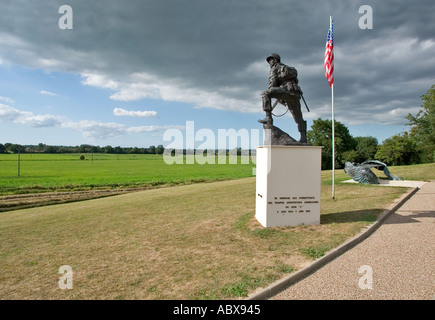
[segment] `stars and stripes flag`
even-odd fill
[[[332,16],[330,19],[330,28],[329,28],[326,40],[325,52],[324,63],[325,75],[327,79],[330,86],[332,87],[334,80],[334,75],[333,77],[334,69],[334,63],[333,42],[333,27]]]

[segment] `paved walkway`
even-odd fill
[[[388,217],[376,231],[366,239],[351,249],[330,262],[309,276],[274,296],[270,300],[295,299],[317,300],[338,299],[344,300],[348,299],[407,300],[435,299],[435,180],[423,185],[407,202],[394,213]]]

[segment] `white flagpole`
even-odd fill
[[[331,86],[332,106],[332,199],[335,199],[335,131],[334,110],[334,84],[333,82]],[[332,26],[332,14],[330,17],[330,26]],[[334,59],[335,60],[335,56]],[[334,62],[335,65],[335,61]]]
[[[334,85],[333,83],[331,87],[332,101],[332,199],[335,199],[335,131],[334,112]]]

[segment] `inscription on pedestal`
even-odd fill
[[[268,206],[272,206],[270,212],[279,214],[292,213],[310,213],[313,209],[313,205],[318,205],[320,200],[313,196],[285,196],[283,197],[274,197],[273,201],[268,201]]]

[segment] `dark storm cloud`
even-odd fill
[[[247,112],[258,112],[260,91],[266,88],[268,68],[264,58],[271,52],[278,52],[284,62],[298,68],[301,85],[312,110],[312,116],[329,117],[330,89],[324,76],[323,65],[324,48],[330,13],[334,16],[336,112],[339,120],[354,123],[405,123],[404,116],[420,105],[420,97],[434,82],[435,23],[433,17],[435,6],[432,0],[402,1],[268,1],[194,0],[58,1],[8,1],[0,3],[0,10],[4,13],[0,25],[0,57],[2,61],[38,68],[78,73],[82,75],[84,84],[107,88],[113,91],[111,99],[129,101],[148,97],[188,102],[198,107],[208,107]],[[59,7],[67,3],[73,8],[74,30],[58,29]],[[373,10],[373,30],[361,30],[357,24],[361,16],[358,10],[361,5],[370,5]]]

